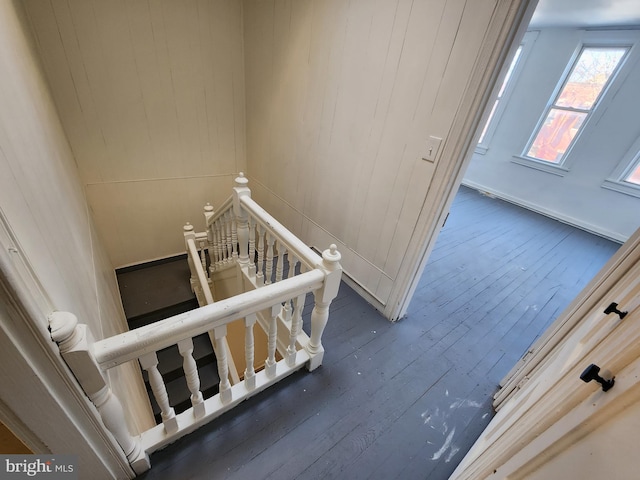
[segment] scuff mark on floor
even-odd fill
[[[432,456],[431,460],[438,460],[446,451],[451,445],[456,430],[455,426],[449,433],[447,436],[445,441],[441,448],[436,452]]]

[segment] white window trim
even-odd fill
[[[511,74],[511,76],[507,84],[491,121],[487,127],[482,143],[476,144],[475,152],[484,155],[488,151],[490,144],[507,104],[513,90],[530,52],[539,34],[539,31],[527,31],[523,37],[520,46],[522,47],[519,58]],[[495,87],[499,89],[502,85],[502,81]],[[497,98],[498,90],[495,95],[494,102]],[[488,109],[493,103],[487,106]],[[509,65],[512,60],[510,58]]]
[[[640,31],[610,31],[594,30],[592,31],[583,31],[580,41],[566,65],[565,69],[559,78],[558,84],[550,96],[541,116],[525,146],[521,155],[515,155],[512,159],[513,163],[525,166],[556,175],[563,176],[570,171],[576,157],[571,155],[573,150],[578,143],[584,131],[588,129],[590,123],[597,122],[610,103],[628,75],[630,69],[624,67],[628,64],[633,64],[631,58],[637,48],[637,44],[640,39]],[[561,90],[564,86],[572,69],[584,47],[615,47],[617,46],[630,48],[600,94],[596,103],[586,117],[578,133],[565,153],[560,163],[554,163],[529,157],[527,153]]]
[[[640,186],[624,180],[640,163],[640,137],[638,137],[608,178],[603,181],[602,188],[612,190],[621,193],[640,198]]]

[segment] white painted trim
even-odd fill
[[[384,315],[391,320],[396,320],[404,316],[436,240],[475,148],[480,133],[479,127],[488,115],[486,108],[498,93],[494,91],[503,67],[520,43],[535,8],[537,0],[498,0],[459,107],[450,130],[434,174],[415,228],[384,311]]]
[[[523,166],[562,177],[569,172],[569,169],[560,164],[556,164],[537,159],[516,155],[514,155],[510,162]]]
[[[3,353],[6,362],[12,362],[9,367],[5,362],[6,373],[11,382],[20,386],[1,393],[0,404],[8,408],[10,413],[3,413],[2,419],[12,418],[20,420],[11,422],[12,427],[19,427],[14,431],[31,447],[36,449],[36,453],[73,453],[79,455],[81,472],[91,472],[99,477],[112,478],[131,478],[135,476],[124,453],[101,422],[97,412],[62,359],[56,346],[43,326],[47,324],[46,317],[52,312],[54,307],[41,286],[8,223],[0,210],[0,306],[0,334],[6,343]],[[42,445],[47,445],[46,451],[42,451]],[[62,452],[60,448],[70,450]]]
[[[630,238],[620,234],[567,215],[557,211],[549,209],[505,193],[492,188],[481,185],[476,182],[464,179],[461,184],[482,193],[487,193],[495,197],[513,204],[519,206],[564,223],[621,244]]]

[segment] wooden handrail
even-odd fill
[[[299,295],[322,288],[326,273],[320,269],[315,269],[271,285],[267,288],[262,288],[237,295],[185,313],[95,342],[93,346],[93,353],[101,368],[108,369],[137,358],[143,355],[175,344],[182,339],[196,336],[250,314],[258,312]]]
[[[312,250],[258,204],[249,196],[241,196],[240,201],[243,208],[247,210],[252,218],[286,246],[288,250],[294,254],[308,268],[312,269],[317,267],[322,264],[322,258]]]
[[[210,290],[208,280],[205,272],[202,266],[202,264],[199,260],[199,256],[197,248],[193,239],[187,239],[187,245],[189,250],[189,254],[191,257],[201,286],[205,297],[206,303],[210,304],[214,303],[214,300]]]
[[[233,196],[229,196],[220,206],[218,210],[215,211],[215,213],[206,219],[206,226],[207,228],[217,220],[228,210],[233,207]]]

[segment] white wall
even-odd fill
[[[258,201],[307,243],[323,249],[331,243],[338,244],[346,272],[384,306],[398,277],[438,164],[421,160],[429,134],[446,140],[496,3],[492,1],[423,0],[407,1],[290,1],[244,1],[245,62],[247,115],[247,159],[250,184]]]
[[[94,227],[71,150],[59,120],[43,75],[23,12],[11,2],[0,2],[0,145],[0,205],[3,221],[19,241],[19,248],[28,260],[49,298],[53,309],[73,312],[81,322],[87,324],[98,339],[127,330],[114,272]],[[122,378],[120,394],[125,403],[138,406],[130,419],[132,428],[147,428],[152,420],[139,370],[134,364],[113,372]],[[47,321],[44,316],[39,327],[40,333],[48,336]]]
[[[462,183],[488,192],[569,223],[619,241],[625,241],[640,225],[640,198],[602,188],[603,181],[608,178],[640,135],[640,125],[637,120],[640,109],[640,97],[637,87],[640,83],[640,66],[638,51],[634,52],[617,79],[611,86],[611,94],[604,98],[601,106],[586,125],[578,141],[567,157],[571,169],[562,177],[511,162],[514,155],[521,155],[560,78],[580,42],[583,32],[571,29],[542,29],[528,57],[524,58],[521,72],[514,80],[513,90],[485,155],[475,154]]]
[[[235,174],[245,168],[244,101],[244,78],[242,48],[242,4],[234,0],[214,0],[93,1],[79,0],[46,2],[26,0],[25,4],[56,107],[74,154],[99,233],[115,267],[183,252],[182,227],[187,220],[203,230],[202,206],[208,201],[215,206],[229,196]]]

